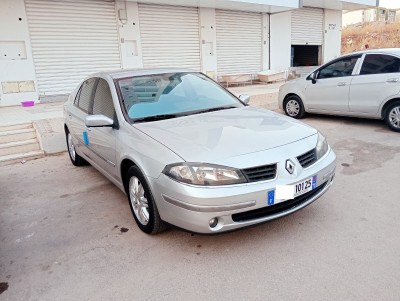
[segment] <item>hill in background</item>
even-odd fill
[[[342,29],[341,52],[344,54],[367,49],[392,48],[400,48],[400,23],[372,22],[368,23],[359,23],[354,25],[350,25]]]

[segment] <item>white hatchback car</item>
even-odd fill
[[[279,91],[279,107],[284,110],[287,115],[296,118],[303,118],[306,112],[312,113],[384,119],[389,128],[400,133],[400,48],[390,49],[369,50],[349,54],[333,60],[317,69],[306,77],[293,80],[282,86]]]

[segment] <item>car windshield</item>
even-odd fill
[[[132,122],[147,121],[151,121],[182,116],[232,108],[244,106],[241,102],[232,95],[228,93],[216,83],[200,73],[188,73],[171,73],[131,77],[118,80],[118,85],[126,111]]]

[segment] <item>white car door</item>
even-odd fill
[[[68,109],[68,114],[70,129],[74,143],[75,147],[77,148],[86,155],[90,157],[90,151],[86,148],[85,136],[87,133],[87,129],[85,125],[85,119],[87,115],[88,117],[89,108],[93,93],[93,90],[96,82],[96,78],[91,78],[84,81],[79,91],[76,96],[74,103]]]
[[[316,71],[316,81],[307,80],[306,84],[305,95],[306,95],[305,104],[309,112],[332,113],[341,113],[346,114],[349,110],[348,104],[349,100],[349,90],[356,64],[361,55],[356,55],[352,56],[347,56],[322,67]]]
[[[400,59],[394,56],[385,54],[366,54],[361,67],[359,75],[355,76],[351,84],[349,98],[349,104],[350,112],[355,115],[368,116],[374,116],[379,115],[379,108],[383,101],[400,93]]]
[[[115,151],[116,140],[115,133],[116,129],[113,127],[87,127],[88,133],[88,143],[87,147],[90,148],[92,160],[107,173],[114,178],[118,178],[118,173],[116,165],[116,149]],[[90,112],[94,115],[103,115],[112,119],[116,120],[114,105],[109,85],[105,79],[99,78],[94,95],[93,102],[93,106]]]

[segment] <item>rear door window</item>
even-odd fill
[[[361,68],[360,75],[379,74],[391,73],[395,73],[400,72],[400,59],[396,57],[390,55],[376,54],[369,54],[365,56],[363,64]]]

